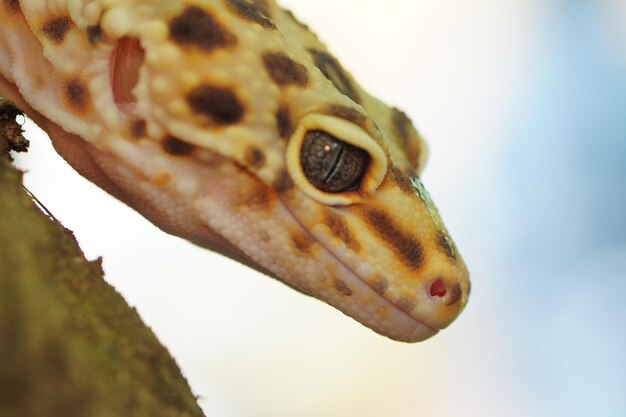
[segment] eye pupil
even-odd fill
[[[360,185],[370,160],[369,154],[364,150],[340,140],[323,131],[315,130],[307,133],[303,140],[300,159],[305,177],[319,190],[330,193],[337,193],[356,190]]]

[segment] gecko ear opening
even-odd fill
[[[342,118],[317,114],[304,116],[289,142],[286,155],[287,167],[294,182],[301,190],[317,201],[329,205],[345,205],[357,203],[367,196],[372,194],[383,180],[387,169],[387,156],[379,144],[358,126]]]
[[[133,91],[135,87],[139,82],[140,70],[145,58],[145,52],[141,46],[138,39],[129,37],[124,37],[119,39],[111,55],[110,70],[110,74],[112,90],[115,103],[124,113],[132,113],[132,107],[136,101]]]

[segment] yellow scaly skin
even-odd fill
[[[465,306],[470,288],[467,269],[418,177],[426,158],[426,146],[405,114],[366,93],[329,53],[317,37],[289,13],[271,0],[3,0],[0,4],[0,95],[17,102],[50,136],[58,152],[81,174],[143,214],[160,228],[231,257],[326,302],[379,333],[399,341],[423,341],[451,323]],[[336,193],[315,188],[302,166],[301,145],[311,131],[321,131],[367,152],[368,165],[356,187]]]

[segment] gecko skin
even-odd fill
[[[333,306],[377,332],[396,340],[412,342],[426,339],[451,323],[466,304],[470,288],[468,271],[418,176],[426,159],[426,146],[406,115],[369,95],[327,50],[314,33],[271,0],[1,0],[0,5],[0,94],[16,103],[49,134],[57,151],[82,175],[144,215],[161,229],[226,255]]]

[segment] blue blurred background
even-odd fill
[[[520,389],[548,415],[589,416],[626,416],[626,304],[622,297],[626,288],[626,83],[625,2],[616,7],[617,2],[558,1],[550,15],[546,35],[537,46],[536,82],[519,108],[520,118],[511,125],[506,139],[510,141],[503,153],[503,179],[507,185],[502,197],[506,202],[508,220],[501,228],[512,233],[502,256],[509,274],[500,288],[510,299],[499,306],[505,311],[507,303],[512,310],[511,358],[519,373]],[[619,11],[621,7],[621,23],[610,22]]]
[[[626,2],[622,0],[502,0],[448,1],[284,0],[286,5],[318,32],[345,65],[373,93],[407,110],[431,146],[431,157],[423,178],[471,270],[473,290],[469,305],[458,321],[432,340],[413,346],[386,340],[321,304],[232,262],[164,234],[69,170],[56,156],[42,137],[19,163],[28,169],[27,185],[77,236],[89,257],[103,256],[108,278],[138,310],[177,359],[209,416],[403,416],[456,417],[626,416],[626,122]]]

